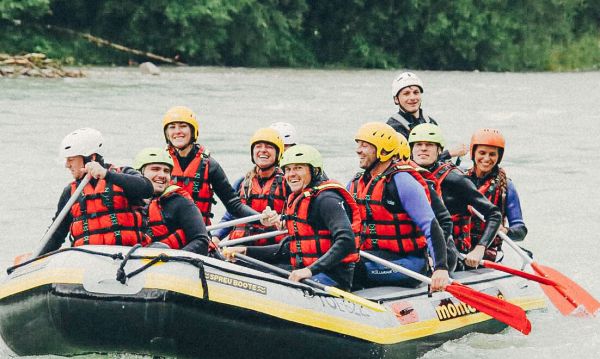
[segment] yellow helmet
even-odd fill
[[[198,139],[198,124],[195,113],[189,108],[184,106],[176,106],[169,109],[166,113],[163,118],[163,132],[165,132],[166,128],[169,124],[177,122],[182,122],[187,124],[192,127],[192,137],[191,141],[194,142]],[[169,142],[167,138],[165,133],[165,139]]]
[[[255,144],[259,142],[263,142],[268,143],[274,146],[276,149],[277,164],[280,161],[284,151],[284,142],[279,132],[272,128],[260,128],[255,132],[251,138],[250,143],[250,149],[252,162],[254,163],[253,155],[253,149]]]
[[[411,152],[410,147],[407,140],[401,133],[397,133],[399,144],[397,152],[401,160],[406,160],[410,158]]]
[[[389,160],[397,153],[399,146],[399,140],[396,131],[390,126],[381,122],[370,122],[361,126],[355,136],[355,141],[360,140],[371,144],[376,147],[377,157],[380,161],[384,162]]]

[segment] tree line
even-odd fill
[[[445,1],[423,0],[95,0],[0,0],[0,52],[10,53],[41,52],[68,63],[125,65],[129,61],[144,61],[144,59],[106,47],[100,47],[71,32],[90,34],[127,47],[176,59],[191,65],[242,66],[247,67],[324,67],[401,68],[443,70],[529,71],[589,69],[600,69],[600,2],[589,0],[549,0],[545,1],[509,0],[461,0]]]

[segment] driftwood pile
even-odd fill
[[[65,70],[59,63],[54,60],[47,58],[45,54],[37,53],[31,53],[19,56],[14,56],[0,53],[0,77],[32,77],[53,78],[76,77],[85,77],[85,74],[80,70]]]

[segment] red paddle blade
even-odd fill
[[[513,304],[490,295],[479,292],[469,287],[456,283],[446,286],[446,290],[459,300],[477,309],[481,312],[488,314],[495,319],[504,323],[512,327],[526,335],[530,333],[531,329],[531,324],[526,315],[525,311],[521,308]]]
[[[531,265],[535,272],[552,280],[558,284],[557,286],[542,285],[542,288],[552,302],[563,315],[569,315],[573,314],[577,316],[582,316],[582,314],[586,314],[595,316],[600,308],[600,302],[584,289],[576,283],[553,268],[549,267],[533,262]],[[585,313],[582,313],[581,306],[585,309]]]
[[[557,283],[550,279],[545,277],[530,273],[519,270],[518,269],[499,264],[500,263],[492,262],[487,260],[483,260],[482,263],[484,267],[498,270],[518,276],[524,278],[544,284],[556,287]]]

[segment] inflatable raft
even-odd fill
[[[447,292],[428,294],[426,285],[412,289],[393,287],[372,288],[353,293],[383,304],[387,311],[378,312],[327,294],[314,288],[248,267],[186,252],[166,249],[140,248],[131,253],[131,248],[114,246],[84,246],[65,249],[13,269],[0,283],[0,333],[7,346],[18,355],[75,355],[89,353],[129,353],[209,359],[226,357],[263,358],[301,358],[314,357],[391,358],[414,357],[447,341],[473,331],[491,333],[503,330],[507,326],[458,301]],[[527,311],[545,308],[546,302],[538,284],[497,271],[481,269],[457,274],[455,278],[479,291],[506,299]]]

